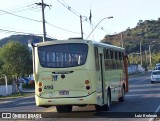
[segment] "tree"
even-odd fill
[[[2,68],[3,62],[1,56],[0,57],[0,76],[1,78]],[[0,54],[1,52],[1,47],[0,49]]]
[[[23,45],[18,42],[12,41],[10,41],[10,42],[6,44],[6,45],[1,48],[1,59],[3,60],[4,64],[2,66],[3,72],[8,75],[12,75],[10,76],[15,77],[17,83],[15,84],[17,84],[17,88],[22,95],[24,93],[20,92],[19,88],[18,87],[18,78],[21,76],[28,75],[32,73],[32,66],[31,53],[28,48],[27,46]]]

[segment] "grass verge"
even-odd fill
[[[35,94],[33,93],[23,93],[23,95],[20,94],[20,93],[17,93],[9,95],[5,96],[1,96],[0,94],[0,99],[15,98],[21,97],[25,97],[30,96]]]

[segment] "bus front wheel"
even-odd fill
[[[72,105],[65,105],[61,106],[56,106],[57,112],[60,113],[65,113],[73,111],[72,110]]]
[[[125,84],[123,84],[121,91],[122,95],[121,93],[121,97],[119,97],[119,102],[124,102],[125,89]]]

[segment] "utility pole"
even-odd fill
[[[40,5],[42,8],[42,16],[43,30],[43,43],[46,39],[46,32],[45,21],[45,17],[44,10],[47,5],[49,8],[49,5],[44,3],[43,0],[42,1],[41,3],[35,3],[36,5]]]
[[[155,43],[155,41],[151,41],[153,42],[149,45],[149,50],[150,60],[149,58],[150,62],[149,60],[150,64],[150,67],[152,67],[152,55],[151,48],[153,43]]]
[[[140,39],[140,52],[141,64],[142,66],[142,41]]]
[[[123,40],[123,31],[121,34],[121,46],[124,47]]]
[[[147,67],[148,65],[148,60],[147,55],[147,51],[145,49],[145,56],[146,60],[145,58],[146,62]]]
[[[81,36],[83,40],[83,33],[82,20],[82,16],[80,14],[80,19],[81,31]]]
[[[150,68],[152,66],[152,62],[151,49],[151,45],[149,45],[149,53],[150,57],[149,55],[150,59],[149,58],[150,62],[149,60],[150,63]]]

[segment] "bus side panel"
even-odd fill
[[[97,88],[97,104],[103,106],[101,105],[107,104],[108,92],[112,93],[111,94],[111,101],[117,101],[122,95],[122,85],[124,82],[124,77],[123,79],[124,74],[123,67],[123,62],[118,56],[118,59],[115,59],[115,54],[113,54],[114,57],[110,59],[106,62],[104,62],[108,59],[105,58],[106,56],[104,52],[104,48],[99,47],[95,47],[95,55],[96,65],[100,65],[96,68]],[[110,92],[109,90],[110,88]]]
[[[101,73],[102,72],[98,71],[96,73],[96,87],[97,97],[96,95],[97,99],[97,104],[99,105],[103,105],[102,94],[102,86],[101,75],[100,77]]]
[[[108,85],[111,89],[111,100],[113,101],[117,101],[121,92],[120,92],[122,85],[122,77],[123,73],[121,69],[116,69],[112,70],[106,70],[105,73],[105,85],[107,85],[106,88],[106,92],[107,90]]]

